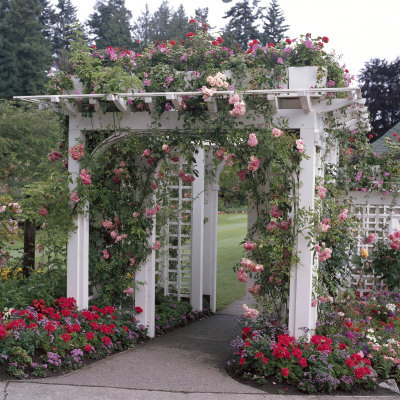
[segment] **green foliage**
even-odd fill
[[[6,56],[10,61],[3,65],[3,78],[9,76],[11,80],[10,82],[7,77],[8,84],[8,88],[0,93],[0,97],[11,97],[11,95],[31,95],[41,93],[45,84],[47,79],[45,71],[50,68],[51,62],[50,41],[45,36],[45,27],[41,19],[44,8],[44,6],[40,0],[10,0],[8,9],[3,14],[3,19],[0,24],[4,38],[5,45],[11,50]]]
[[[261,38],[266,43],[272,42],[277,43],[281,41],[285,36],[285,32],[289,29],[289,25],[284,25],[285,18],[281,9],[280,8],[277,0],[271,0],[264,16],[264,13],[262,18],[263,24],[262,26],[263,30]]]
[[[90,15],[88,25],[91,33],[94,37],[95,42],[98,48],[105,48],[109,46],[131,48],[132,44],[130,19],[132,18],[132,13],[125,7],[125,0],[96,0],[94,13]]]

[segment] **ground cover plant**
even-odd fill
[[[100,359],[116,352],[128,349],[146,338],[146,328],[137,322],[136,315],[144,311],[139,307],[128,310],[123,310],[113,306],[98,307],[94,305],[88,310],[79,311],[76,307],[76,301],[72,298],[59,298],[51,302],[46,303],[43,299],[35,299],[30,306],[18,309],[6,308],[0,314],[0,365],[0,372],[5,378],[7,374],[17,378],[44,377],[51,373],[57,373],[77,369],[94,360]],[[209,310],[206,306],[202,312],[193,311],[189,303],[178,301],[172,297],[162,298],[156,308],[156,333],[160,334],[177,327],[202,318],[209,314]]]
[[[309,340],[306,334],[297,340],[289,335],[284,325],[261,318],[246,323],[242,330],[242,335],[232,342],[232,357],[227,366],[236,376],[263,384],[267,382],[267,378],[273,376],[279,381],[296,386],[299,390],[310,393],[354,390],[354,385],[361,385],[368,389],[374,389],[383,380],[391,378],[400,383],[400,293],[382,290],[369,293],[360,298],[358,291],[342,293],[334,302],[332,298],[319,298],[319,320],[316,332]]]

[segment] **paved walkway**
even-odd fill
[[[240,301],[228,307],[220,313],[157,338],[135,348],[99,361],[89,366],[59,377],[21,381],[0,382],[0,400],[54,400],[89,400],[93,399],[132,400],[260,400],[267,399],[271,400],[282,399],[288,400],[327,399],[332,396],[316,396],[270,395],[256,388],[242,384],[232,379],[225,371],[225,364],[230,354],[230,341],[235,335],[234,331],[237,315],[242,314]],[[400,400],[398,396],[372,396],[368,399]],[[335,400],[361,399],[365,397],[334,396]]]

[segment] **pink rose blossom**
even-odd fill
[[[82,169],[81,173],[80,171],[80,178],[82,182],[84,185],[88,185],[91,184],[91,174],[89,174],[85,169]]]
[[[240,264],[248,269],[249,271],[254,269],[255,265],[256,264],[252,261],[246,258],[242,258],[241,262]]]
[[[136,260],[136,258],[134,257],[132,257],[128,260],[130,261],[130,266],[133,266],[135,264]]]
[[[257,134],[251,133],[249,136],[248,141],[248,145],[251,147],[256,147],[258,143],[258,141],[256,135]]]
[[[299,152],[302,153],[304,152],[304,143],[302,139],[298,139],[297,141],[296,139],[296,147]]]
[[[389,235],[389,239],[393,242],[390,245],[391,248],[395,250],[400,250],[400,231],[395,231],[393,234]]]
[[[328,189],[322,186],[318,186],[318,195],[320,199],[324,199],[326,196],[326,192],[327,194]]]
[[[215,153],[215,157],[220,160],[222,161],[224,159],[224,155],[226,151],[226,149],[224,148],[220,148],[222,149],[218,149]]]
[[[159,248],[161,244],[160,241],[156,241],[152,247],[152,250],[155,251]]]
[[[154,191],[156,191],[158,189],[158,185],[154,182],[151,182],[150,184],[150,188]]]
[[[134,291],[135,290],[131,287],[126,288],[128,289],[123,290],[123,293],[127,295],[132,295]]]
[[[257,317],[259,313],[259,311],[255,309],[251,308],[250,308],[245,304],[243,304],[244,313],[244,317],[248,319],[251,319]]]
[[[44,207],[46,206],[42,206],[39,210],[40,211],[38,211],[41,216],[46,216],[48,214],[48,210]]]
[[[330,226],[331,225],[327,224],[320,223],[320,228],[322,232],[327,232],[330,227]]]
[[[62,154],[60,152],[53,150],[52,151],[52,152],[48,154],[48,157],[51,162],[54,162],[61,158],[62,158]]]
[[[370,244],[374,243],[375,240],[377,235],[375,234],[370,234],[367,238],[362,241],[364,245],[365,244]]]
[[[268,225],[267,227],[268,231],[271,231],[277,228],[278,228],[278,226],[276,222],[275,221],[271,221]]]
[[[113,227],[113,223],[111,221],[105,220],[102,222],[102,226],[106,229],[111,229]]]
[[[318,250],[316,251],[320,254],[318,254],[318,260],[322,262],[328,260],[331,256],[332,250],[330,248],[326,248],[322,251],[321,251],[318,252]],[[317,246],[316,245],[316,250],[317,248]]]
[[[233,110],[229,111],[229,113],[233,116],[242,116],[246,113],[246,109],[245,104],[244,102],[235,102]]]
[[[167,144],[163,144],[162,147],[162,152],[163,150],[165,154],[169,154],[170,150],[169,151],[169,146]]]
[[[283,135],[284,133],[283,131],[277,128],[273,128],[272,132],[272,136],[276,138],[277,137],[279,137]]]
[[[236,103],[240,102],[240,98],[238,94],[232,94],[234,95],[230,96],[229,100],[229,104],[234,105]]]
[[[232,166],[233,166],[236,160],[236,156],[233,154],[226,154],[228,155],[224,156],[224,159],[223,159],[226,165],[231,167]]]
[[[247,282],[248,278],[246,273],[242,267],[239,267],[238,271],[237,272],[237,280],[241,282]]]
[[[74,146],[73,146],[69,149],[69,153],[72,159],[76,160],[77,161],[81,159],[84,155],[84,146],[83,144],[79,144]]]
[[[257,171],[259,167],[260,163],[260,159],[252,155],[250,158],[250,160],[248,166],[248,170],[253,171]]]
[[[246,178],[246,176],[248,172],[248,170],[242,170],[238,172],[237,175],[241,181],[244,181]]]
[[[258,293],[259,295],[261,291],[261,287],[258,283],[257,285],[252,285],[247,289],[249,293],[253,295],[254,296],[258,295]]]
[[[291,222],[290,218],[288,221],[282,221],[276,226],[280,229],[285,231],[289,229]]]
[[[118,231],[114,230],[110,232],[110,235],[112,239],[116,239],[118,236]]]
[[[275,205],[274,204],[271,208],[270,215],[274,218],[280,218],[282,215],[282,211]]]
[[[104,260],[109,259],[110,255],[106,249],[105,248],[102,252],[103,254],[103,258],[106,259]]]
[[[311,302],[311,307],[316,307],[318,302],[318,300],[317,299],[313,299]]]
[[[344,209],[339,215],[338,217],[340,221],[343,221],[347,219],[348,218],[348,214],[349,210],[348,209]]]
[[[70,199],[75,203],[76,203],[80,200],[78,196],[76,191],[74,192],[70,195]]]
[[[143,153],[142,156],[146,157],[150,156],[151,152],[150,153],[150,149],[146,148]]]
[[[248,251],[250,251],[254,250],[257,246],[257,244],[251,241],[248,241],[243,244],[243,248]]]
[[[135,211],[132,215],[132,217],[136,218],[139,217],[140,213],[136,212]]]
[[[123,235],[118,235],[115,239],[116,242],[122,241],[124,239],[129,235],[126,234],[121,234]]]

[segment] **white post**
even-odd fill
[[[203,250],[204,228],[204,181],[205,159],[205,153],[203,148],[198,148],[198,152],[195,156],[196,162],[195,168],[198,172],[198,175],[192,184],[192,197],[193,201],[192,206],[191,246],[191,294],[190,298],[191,304],[194,310],[202,311],[203,305]]]
[[[143,312],[136,315],[138,323],[148,327],[148,337],[155,337],[155,265],[156,255],[154,250],[151,253],[145,261],[141,263],[140,267],[135,274],[135,282],[137,286],[135,293],[135,306],[143,308]],[[150,247],[156,242],[156,222],[154,217],[153,219],[153,226],[149,241]],[[138,284],[139,282],[143,284]]]
[[[88,289],[89,283],[88,279],[89,267],[89,208],[87,203],[85,209],[85,214],[79,214],[75,221],[76,230],[70,234],[67,249],[67,296],[76,298],[78,309],[88,309]],[[69,147],[78,144],[78,140],[84,144],[85,139],[85,135],[78,127],[73,124],[73,119],[70,115],[69,142]],[[70,193],[76,189],[76,180],[79,179],[80,169],[80,163],[69,156],[68,163],[68,170],[72,177],[72,182],[70,185]]]
[[[212,312],[216,312],[216,292],[217,258],[217,245],[218,241],[217,237],[218,221],[218,196],[219,186],[218,184],[221,172],[225,166],[225,162],[221,162],[217,169],[215,178],[207,186],[205,193],[204,220],[205,220],[204,229],[204,241],[203,264],[203,292],[210,296],[210,308]],[[206,166],[212,166],[214,156],[213,151],[207,152],[206,162]]]
[[[296,248],[300,261],[296,269],[292,267],[290,283],[289,318],[289,332],[297,338],[304,333],[299,328],[306,327],[315,331],[316,321],[316,307],[311,307],[312,295],[312,282],[314,262],[314,258],[312,250],[307,246],[307,241],[304,236],[308,233],[304,231],[297,239]],[[300,129],[300,137],[304,140],[305,151],[310,159],[303,159],[300,166],[300,171],[299,180],[301,184],[298,195],[299,197],[299,208],[304,208],[311,211],[314,207],[315,178],[316,174],[316,159],[315,136],[319,134],[316,127],[316,115],[309,113],[311,125]]]

